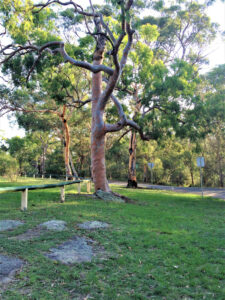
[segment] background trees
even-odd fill
[[[206,45],[215,37],[217,25],[210,22],[210,20],[205,11],[206,6],[195,3],[192,1],[177,2],[170,6],[157,4],[152,8],[156,17],[148,16],[142,19],[137,22],[139,30],[131,52],[129,61],[122,76],[121,82],[118,88],[120,97],[124,97],[131,98],[133,102],[132,112],[134,120],[138,123],[149,140],[161,140],[169,135],[175,135],[182,138],[188,137],[194,139],[203,135],[206,130],[207,126],[204,114],[203,103],[202,98],[199,96],[197,87],[200,83],[198,71],[205,62],[204,53]],[[136,175],[136,154],[137,136],[134,130],[130,135],[129,154],[128,186],[137,186]]]
[[[0,102],[2,111],[16,111],[19,124],[25,128],[30,139],[38,139],[34,153],[39,152],[34,158],[27,157],[28,164],[36,160],[36,167],[28,171],[38,170],[43,174],[52,170],[58,174],[63,172],[61,160],[60,148],[64,147],[64,159],[67,174],[72,174],[71,165],[72,161],[80,175],[90,176],[90,147],[91,149],[92,173],[96,189],[109,190],[106,177],[105,152],[110,178],[124,178],[129,163],[128,179],[135,182],[137,177],[144,181],[149,180],[147,162],[155,160],[155,182],[195,185],[196,181],[196,171],[194,162],[197,155],[211,152],[211,146],[217,149],[217,156],[213,163],[223,186],[223,139],[224,113],[222,107],[224,103],[221,79],[214,80],[225,71],[221,69],[200,79],[198,72],[205,60],[204,52],[208,43],[215,37],[217,25],[210,22],[205,13],[205,6],[191,1],[180,1],[170,6],[157,1],[152,3],[151,10],[155,13],[140,19],[140,12],[148,6],[142,2],[124,1],[118,3],[114,1],[102,6],[91,5],[84,9],[74,2],[49,1],[41,4],[22,3],[11,1],[14,5],[9,8],[7,1],[2,1],[0,9],[4,29],[1,35],[9,38],[1,40],[1,56],[4,76],[10,82],[0,88]],[[144,145],[137,137],[137,131],[143,140],[151,140],[151,144]],[[19,160],[19,149],[18,159],[21,174],[27,168]],[[208,131],[215,135],[201,141]],[[206,184],[218,184],[218,179],[208,180]],[[13,154],[13,143],[8,148]],[[114,131],[114,137],[105,136]],[[92,138],[90,143],[88,139],[90,131]],[[125,133],[129,134],[130,141],[125,137]],[[25,141],[22,147],[27,148]],[[119,161],[120,168],[116,167]]]

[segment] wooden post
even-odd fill
[[[62,186],[61,189],[61,203],[65,202],[65,186]]]
[[[78,183],[78,194],[82,193],[81,192],[81,183]]]
[[[28,189],[24,189],[26,190],[22,191],[21,196],[21,210],[23,211],[27,210],[28,202]]]
[[[91,181],[87,181],[87,193],[90,193],[91,191]]]

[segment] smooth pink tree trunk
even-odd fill
[[[104,191],[109,192],[110,190],[107,179],[106,175],[105,154],[105,131],[103,117],[104,111],[99,109],[99,101],[102,91],[102,76],[101,71],[97,73],[93,73],[92,78],[92,117],[91,140],[91,162],[92,176],[95,188],[95,192],[100,189]],[[102,63],[102,57],[103,53],[100,51],[96,51],[94,55],[94,59],[93,64],[97,65]]]

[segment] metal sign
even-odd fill
[[[197,157],[197,166],[203,168],[201,167],[205,167],[204,157]]]
[[[154,167],[154,163],[148,163],[148,166],[152,169]]]

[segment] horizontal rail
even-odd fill
[[[67,185],[70,185],[76,183],[80,183],[84,181],[82,180],[77,180],[73,181],[69,181],[52,184],[38,185],[23,186],[17,187],[10,187],[0,188],[0,194],[3,193],[11,192],[24,191],[27,189],[27,190],[44,189],[50,188],[59,187]]]
[[[21,191],[21,210],[23,211],[27,210],[28,206],[28,192],[29,190],[42,189],[55,188],[60,187],[61,189],[61,194],[60,192],[61,198],[61,202],[64,202],[65,200],[65,186],[77,183],[78,185],[78,194],[82,193],[81,192],[81,184],[82,182],[86,182],[87,184],[87,192],[90,193],[91,191],[91,180],[72,180],[74,181],[69,181],[52,184],[36,185],[25,186],[13,187],[8,187],[0,188],[0,193],[15,192]]]

